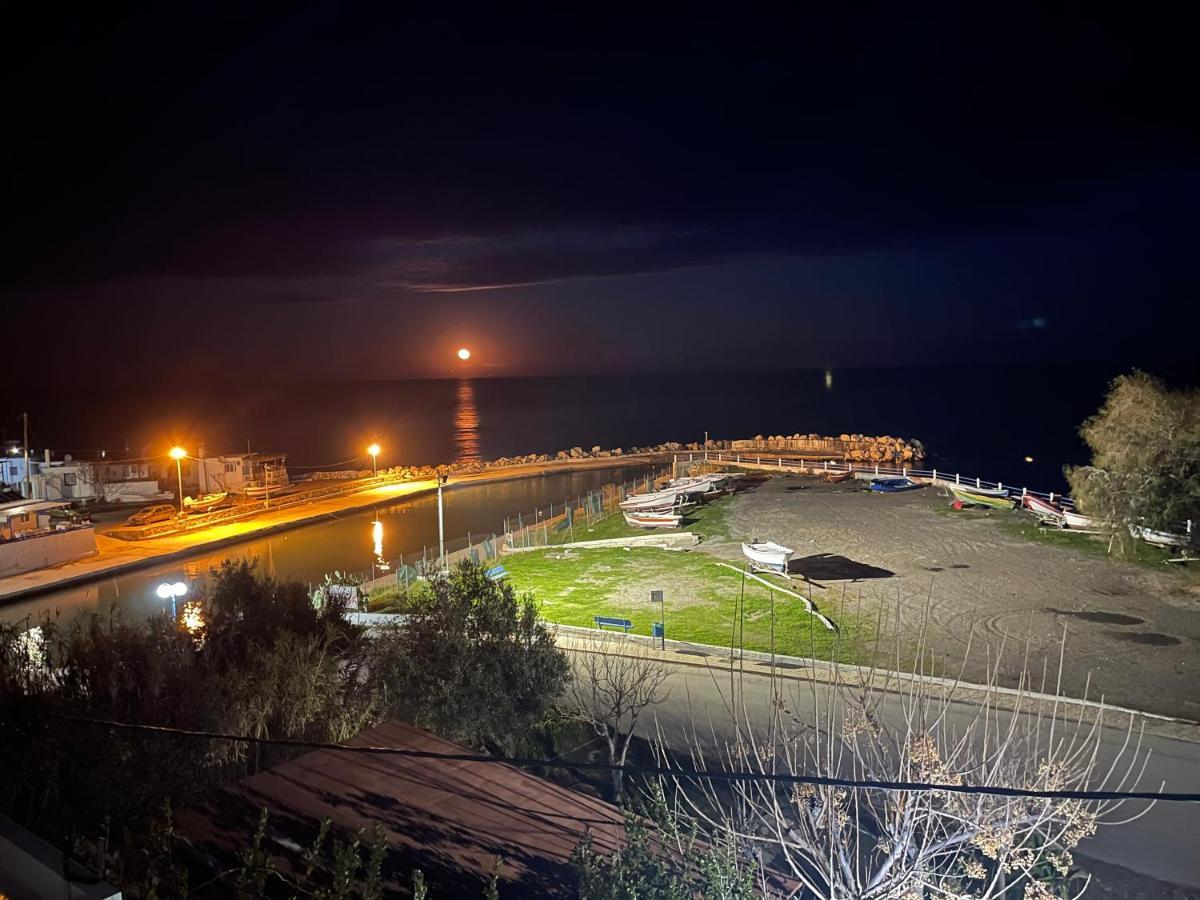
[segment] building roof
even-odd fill
[[[408,890],[413,868],[421,868],[431,886],[453,891],[431,890],[431,896],[480,896],[500,856],[501,897],[570,896],[574,885],[567,861],[589,830],[598,851],[610,854],[624,837],[622,810],[608,803],[560,786],[506,764],[457,761],[319,750],[279,765],[227,788],[207,806],[178,813],[179,830],[198,850],[224,861],[250,846],[259,812],[265,805],[271,812],[270,851],[295,865],[300,859],[293,848],[310,846],[322,819],[327,817],[344,832],[381,825],[390,848],[385,868],[394,889]],[[357,735],[347,746],[376,746],[459,754],[467,750],[405,723],[388,722]]]
[[[7,518],[71,506],[70,501],[32,501],[20,500],[15,502],[0,503],[0,518]]]

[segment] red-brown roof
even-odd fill
[[[354,828],[384,827],[390,849],[385,867],[394,889],[407,890],[413,868],[421,868],[434,888],[441,882],[454,893],[430,892],[434,896],[482,896],[482,887],[501,856],[502,897],[562,895],[573,893],[567,862],[589,829],[597,850],[610,853],[624,835],[623,813],[611,804],[565,788],[508,765],[319,750],[281,764],[228,788],[210,805],[178,814],[180,832],[200,850],[224,860],[250,845],[260,809],[265,805],[272,815],[266,850],[294,862],[294,846],[308,847],[322,819],[330,818],[342,841]],[[390,747],[447,753],[464,753],[463,748],[402,722],[388,722],[355,736],[347,745]]]

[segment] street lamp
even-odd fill
[[[177,466],[178,488],[178,501],[180,514],[183,514],[183,493],[181,467],[181,460],[187,456],[186,450],[178,446],[170,448],[169,456],[176,461]]]
[[[372,443],[367,449],[368,454],[371,455],[373,467],[373,476],[377,478],[377,457],[381,450],[379,443]]]
[[[181,582],[173,583],[162,583],[156,588],[156,593],[159,598],[164,600],[170,599],[172,603],[172,612],[173,616],[177,616],[176,603],[178,598],[184,596],[187,592],[187,587],[185,583]]]

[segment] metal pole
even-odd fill
[[[443,486],[447,476],[441,474],[438,478],[437,493],[438,517],[439,551],[440,563],[443,569],[445,568],[444,522],[443,497]]]
[[[178,488],[178,501],[180,514],[183,514],[183,494],[181,468],[181,458],[177,457],[176,460],[177,466]]]
[[[28,412],[22,412],[23,428],[23,449],[24,467],[22,485],[22,494],[27,499],[32,499],[32,488],[30,476],[29,442],[28,433]]]

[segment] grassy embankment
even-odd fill
[[[507,556],[502,560],[516,591],[533,593],[548,622],[594,628],[593,616],[602,615],[631,619],[634,633],[648,636],[660,615],[659,604],[650,602],[650,590],[664,590],[668,638],[727,647],[733,642],[748,649],[770,652],[772,645],[772,605],[774,609],[774,649],[779,654],[855,661],[865,657],[863,645],[871,630],[821,596],[813,597],[818,608],[837,623],[839,631],[829,631],[806,611],[802,602],[747,578],[744,585],[741,574],[718,564],[715,558],[699,549],[685,552],[646,548],[557,549],[553,546]],[[708,541],[730,540],[727,500],[692,509],[683,526]],[[593,525],[590,533],[584,525],[575,528],[575,540],[594,540],[647,534],[647,530],[629,527],[618,514]],[[402,612],[405,601],[392,589],[372,594],[372,610]],[[571,540],[566,530],[550,536],[560,544]],[[738,622],[738,635],[734,636],[735,618]]]

